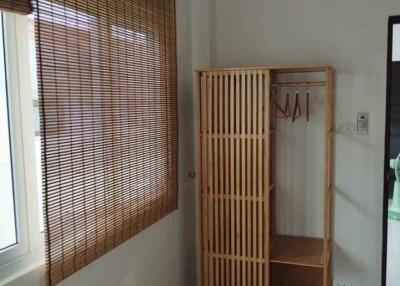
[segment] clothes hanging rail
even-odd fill
[[[325,81],[318,81],[316,82],[290,82],[274,83],[273,82],[272,87],[276,88],[283,87],[323,87],[327,85],[327,82]]]

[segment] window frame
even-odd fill
[[[44,264],[44,236],[40,229],[40,225],[37,183],[36,163],[34,141],[33,110],[33,99],[31,85],[30,60],[29,56],[28,17],[8,12],[2,12],[4,39],[5,61],[9,118],[14,189],[15,210],[16,216],[17,238],[18,243],[0,252],[0,282],[24,268],[34,264]]]

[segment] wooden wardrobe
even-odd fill
[[[252,68],[231,68],[198,70],[199,142],[199,174],[198,179],[201,207],[201,255],[202,259],[201,272],[203,286],[229,286],[233,285],[250,286],[331,286],[331,252],[332,246],[331,229],[333,188],[332,183],[332,174],[334,77],[334,69],[326,65],[316,66],[299,66]],[[322,141],[324,145],[324,155],[323,186],[320,191],[324,193],[323,206],[323,237],[316,238],[282,235],[276,233],[275,194],[280,191],[276,186],[276,125],[281,109],[277,103],[278,89],[283,88],[304,88],[323,89],[324,100],[321,107],[324,113],[324,128]],[[324,75],[321,81],[279,81],[281,74],[311,75],[316,73]],[[309,115],[307,98],[307,120]]]

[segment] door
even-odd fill
[[[388,40],[387,77],[386,125],[385,152],[384,174],[385,178],[384,182],[383,227],[382,286],[397,286],[400,280],[400,273],[398,270],[400,263],[400,155],[399,157],[400,149],[400,16],[389,17]]]

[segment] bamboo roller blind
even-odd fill
[[[51,286],[57,283],[160,219],[177,207],[177,131],[175,1],[171,0],[34,0],[36,27],[39,91],[41,119],[43,181],[45,224],[47,281]]]
[[[268,210],[269,190],[269,71],[262,70],[234,71],[200,72],[201,170],[202,239],[202,285],[207,286],[222,285],[268,285],[269,252],[268,248],[269,230],[268,226],[269,214]]]
[[[31,9],[30,0],[1,0],[0,3],[0,10],[4,10],[23,14],[27,14],[31,13]]]

